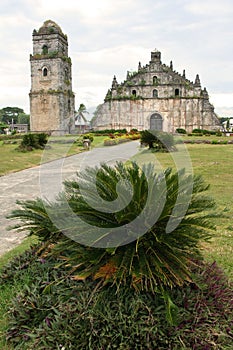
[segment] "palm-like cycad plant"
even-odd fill
[[[145,165],[142,169],[135,163],[126,164],[118,163],[113,167],[102,165],[98,168],[89,168],[78,174],[77,180],[65,182],[65,190],[56,203],[51,204],[45,203],[43,208],[40,200],[24,202],[22,210],[15,210],[10,217],[24,220],[19,226],[29,228],[31,233],[47,240],[50,236],[56,243],[51,252],[66,264],[72,267],[73,278],[79,280],[87,278],[99,279],[103,284],[112,283],[118,286],[125,285],[131,286],[138,290],[147,290],[153,293],[168,287],[179,286],[191,279],[190,267],[193,260],[201,257],[199,246],[200,241],[207,240],[213,227],[210,219],[217,215],[213,212],[215,203],[204,194],[208,187],[199,176],[189,176],[183,171],[173,173],[170,168],[161,174],[156,174],[154,167],[150,164]],[[67,205],[78,220],[74,220],[66,213]],[[59,217],[59,230],[56,229],[56,222]],[[173,228],[169,228],[173,219]],[[193,193],[189,195],[191,187]],[[190,203],[185,203],[188,198]],[[65,235],[60,234],[65,231]]]

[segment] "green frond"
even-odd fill
[[[213,219],[222,215],[216,211],[214,200],[205,195],[208,187],[200,176],[186,175],[184,169],[174,173],[170,168],[161,173],[156,173],[154,164],[146,164],[141,167],[135,162],[125,164],[119,162],[114,166],[103,165],[94,168],[88,167],[84,171],[77,173],[77,179],[65,181],[65,192],[60,194],[56,203],[45,203],[39,199],[32,201],[20,202],[21,209],[14,210],[9,217],[20,219],[19,229],[28,229],[43,240],[53,239],[56,243],[51,251],[57,258],[59,263],[64,263],[77,278],[101,278],[105,272],[107,277],[103,279],[103,283],[114,283],[119,289],[121,285],[129,285],[137,290],[148,290],[154,293],[160,290],[180,285],[191,279],[190,269],[191,259],[201,258],[200,242],[208,240],[211,236],[214,229]],[[72,211],[80,220],[78,225],[72,222],[66,214],[67,202]],[[88,240],[94,244],[101,243],[105,248],[81,245]],[[54,223],[54,218],[64,222],[64,230],[57,228]],[[172,230],[167,231],[167,226],[172,219],[176,224]],[[64,236],[61,231],[67,233],[69,237]],[[170,309],[173,307],[167,298]],[[136,225],[131,224],[139,218]],[[114,247],[111,242],[117,242]]]

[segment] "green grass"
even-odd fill
[[[201,174],[206,181],[210,185],[209,194],[215,199],[220,211],[226,207],[229,209],[228,216],[216,222],[217,228],[210,243],[203,247],[203,253],[206,259],[210,261],[216,261],[225,271],[231,280],[233,280],[233,224],[232,220],[233,214],[232,198],[233,180],[233,145],[217,145],[195,144],[188,144],[187,149],[192,161],[193,171],[197,174]],[[15,293],[16,289],[20,291],[20,285],[16,284],[14,288],[1,288],[0,297],[0,349],[10,350],[14,348],[6,346],[4,340],[1,340],[1,334],[3,334],[6,327],[6,315],[8,302]],[[0,268],[8,262],[11,258],[27,249],[34,241],[32,238],[26,238],[23,243],[0,258]],[[166,153],[154,153],[153,156],[161,163],[163,168],[174,167],[174,163],[170,154]],[[95,147],[102,145],[105,136],[95,137],[93,145]],[[23,165],[23,158],[26,154],[24,162],[28,165],[30,164],[28,158],[32,157],[31,153],[21,154],[21,164]],[[149,154],[148,149],[142,149],[138,158],[146,159]],[[14,154],[15,145],[7,145],[8,149],[8,163],[11,158],[9,154]],[[41,151],[38,151],[38,161],[40,163]],[[6,145],[0,145],[0,155],[2,150]]]
[[[35,150],[28,152],[21,152],[17,151],[17,147],[19,144],[20,140],[14,140],[15,144],[4,144],[3,141],[0,141],[0,157],[1,161],[0,166],[0,176],[32,167],[40,165],[44,150]],[[46,158],[48,160],[53,160],[59,157],[62,153],[64,146],[58,143],[50,146],[52,147],[47,151]],[[72,143],[67,147],[68,149],[66,156],[73,155],[84,151],[83,147],[79,147],[76,143]],[[103,142],[106,136],[99,136],[94,138],[92,145],[92,147],[98,147],[103,146]],[[61,140],[67,141],[68,139],[75,140],[79,137],[72,135],[71,136],[55,137],[51,138],[54,140],[63,141]]]
[[[219,265],[225,270],[231,280],[233,280],[233,223],[232,219],[233,215],[232,197],[233,181],[233,145],[192,144],[185,145],[192,161],[193,173],[202,175],[205,180],[210,186],[208,193],[215,199],[219,210],[228,209],[227,217],[220,220],[216,221],[216,231],[210,244],[204,246],[203,253],[206,259],[211,261],[216,260]],[[163,169],[169,167],[175,167],[171,154],[167,153],[153,153],[154,159],[159,161]],[[137,159],[142,160],[151,158],[151,154],[147,149],[143,149]]]
[[[10,350],[14,348],[9,345],[7,345],[4,337],[4,333],[7,327],[7,314],[10,302],[20,290],[28,281],[30,276],[26,274],[23,281],[19,281],[15,280],[13,284],[8,284],[1,286],[0,291],[0,350]],[[30,248],[31,245],[37,243],[37,238],[33,237],[28,237],[18,246],[10,251],[6,253],[2,256],[0,256],[0,270],[13,258],[21,254],[26,250]]]
[[[212,260],[216,260],[225,270],[233,280],[233,223],[231,218],[233,217],[232,195],[233,181],[233,145],[191,144],[186,145],[192,161],[193,171],[197,174],[201,174],[210,185],[209,194],[215,198],[220,211],[225,207],[229,208],[228,217],[218,221],[216,233],[210,245],[208,245],[204,251],[206,258]],[[24,153],[15,151],[16,145],[0,145],[1,167],[1,174],[3,168],[7,171],[13,171],[39,164],[41,160],[42,151],[36,151]],[[163,168],[174,167],[171,155],[166,153],[154,153],[155,159],[159,160]],[[102,146],[106,136],[99,136],[94,138],[92,147]],[[69,150],[68,155],[73,154],[78,152],[75,142]],[[148,149],[142,149],[139,158],[146,159],[148,154]],[[7,166],[4,168],[4,163]],[[227,138],[222,137],[218,139]]]
[[[17,145],[7,144],[5,144],[0,146],[0,157],[1,161],[0,168],[0,175],[5,175],[9,173],[14,172],[35,166],[39,164],[40,162],[41,156],[43,151],[41,150],[35,150],[31,152],[18,152],[16,149]]]
[[[0,272],[2,268],[2,267],[7,264],[10,260],[18,255],[22,254],[25,250],[29,249],[31,245],[35,244],[38,241],[36,237],[28,237],[24,239],[21,244],[20,244],[11,250],[0,256]]]

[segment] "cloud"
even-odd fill
[[[206,86],[212,99],[217,94],[223,94],[222,99],[217,98],[213,101],[216,106],[233,106],[232,98],[233,84],[232,80],[233,72],[233,30],[232,23],[233,3],[229,0],[216,1],[184,0],[171,1],[135,0],[87,0],[83,1],[77,0],[56,1],[38,0],[1,0],[0,27],[0,67],[1,81],[0,108],[18,103],[29,113],[30,67],[29,56],[32,51],[32,30],[40,28],[45,20],[52,19],[60,25],[64,33],[68,35],[69,47],[69,54],[72,58],[73,82],[73,88],[76,95],[76,104],[83,103],[89,105],[102,103],[108,88],[110,88],[113,76],[115,73],[119,82],[124,81],[127,70],[136,70],[139,60],[144,65],[150,61],[150,52],[156,47],[162,52],[162,61],[167,64],[172,60],[175,70],[181,73],[185,68],[187,79],[194,80],[197,73],[201,76],[202,87]]]
[[[197,0],[193,1],[187,1],[187,4],[184,5],[185,10],[194,15],[208,16],[210,18],[213,16],[217,17],[226,16],[231,16],[233,12],[233,6],[232,1],[228,0],[222,0],[221,2],[216,0],[206,0],[204,1],[200,0]]]

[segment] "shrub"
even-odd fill
[[[186,134],[186,130],[182,128],[177,128],[176,131],[177,133],[182,134]]]
[[[208,136],[211,135],[215,135],[216,133],[216,131],[207,130],[203,129],[200,129],[196,128],[198,129],[193,129],[192,133],[197,134],[202,134],[207,136],[208,134]]]
[[[44,148],[44,147],[46,144],[48,140],[48,135],[45,133],[40,133],[36,134],[36,136],[38,145],[42,148]]]
[[[140,135],[134,134],[132,135],[127,135],[119,137],[116,137],[113,135],[112,134],[113,138],[104,140],[104,146],[111,146],[119,144],[126,142],[128,142],[132,140],[136,140],[140,138]]]
[[[221,135],[222,137],[222,132],[219,130],[217,130],[215,134],[215,135],[220,137]]]
[[[116,133],[120,133],[124,134],[128,132],[127,131],[126,129],[107,129],[103,130],[97,130],[92,132],[96,134],[96,135],[99,134],[103,134],[107,135],[111,133],[113,134]]]
[[[94,139],[94,137],[92,135],[88,134],[84,134],[83,136],[83,140],[87,140],[88,138],[92,143]]]
[[[143,130],[145,131],[141,131],[141,143],[148,145],[150,149],[154,149],[157,151],[171,151],[175,150],[174,143],[174,139],[173,135],[168,133],[156,131],[154,130]]]
[[[131,135],[132,134],[138,133],[138,129],[134,128],[133,127],[130,131]]]
[[[118,140],[116,139],[108,139],[104,140],[104,146],[110,146],[117,145],[118,144]]]
[[[44,133],[40,133],[36,134],[29,133],[23,135],[23,138],[20,145],[18,149],[24,151],[30,151],[34,149],[43,149],[47,143],[48,135]]]
[[[23,138],[23,134],[18,133],[14,135],[10,135],[2,134],[0,136],[0,140],[8,140],[17,139],[21,139]]]
[[[208,239],[213,227],[209,219],[217,214],[210,212],[214,207],[214,202],[202,194],[208,187],[198,175],[194,179],[182,172],[172,174],[171,169],[166,170],[163,174],[157,174],[152,164],[146,164],[142,171],[136,163],[124,164],[119,162],[114,168],[103,164],[100,168],[89,168],[78,174],[77,180],[65,182],[66,191],[57,203],[44,206],[42,200],[20,202],[22,209],[14,210],[10,217],[22,219],[18,225],[20,229],[25,228],[43,240],[53,239],[58,241],[53,254],[62,253],[66,263],[77,267],[75,273],[77,277],[83,278],[83,273],[88,277],[102,280],[103,284],[127,285],[139,290],[144,289],[155,293],[165,288],[183,284],[191,279],[190,270],[190,259],[200,257],[199,241]],[[166,229],[172,218],[177,199],[181,209],[188,198],[177,198],[179,185],[186,194],[193,179],[193,194],[186,214],[171,233],[167,234]],[[109,212],[109,203],[117,198],[117,185],[119,181],[127,181],[131,186],[126,185],[121,191],[122,201],[126,204],[128,196],[133,196],[129,204],[124,208],[115,212]],[[89,249],[82,245],[61,234],[53,222],[58,216],[69,236],[79,242],[86,242],[86,230],[88,225]],[[66,200],[72,210],[81,220],[77,227],[71,223],[66,211]],[[96,236],[99,228],[107,229],[107,233],[100,237]],[[92,247],[91,235],[98,243],[96,247]],[[119,228],[120,237],[114,232]],[[155,213],[160,213],[158,218],[154,219]],[[95,203],[95,209],[88,203]],[[139,218],[138,225],[133,223]],[[164,193],[165,182],[167,189]],[[83,190],[87,197],[83,197]],[[116,248],[102,248],[103,246]],[[163,204],[161,213],[161,200]],[[153,198],[158,198],[156,203]]]
[[[203,133],[203,130],[201,129],[193,129],[192,132],[193,134],[198,133],[198,134]]]
[[[136,133],[134,134],[130,134],[129,137],[131,140],[139,140],[141,138],[140,133]]]

